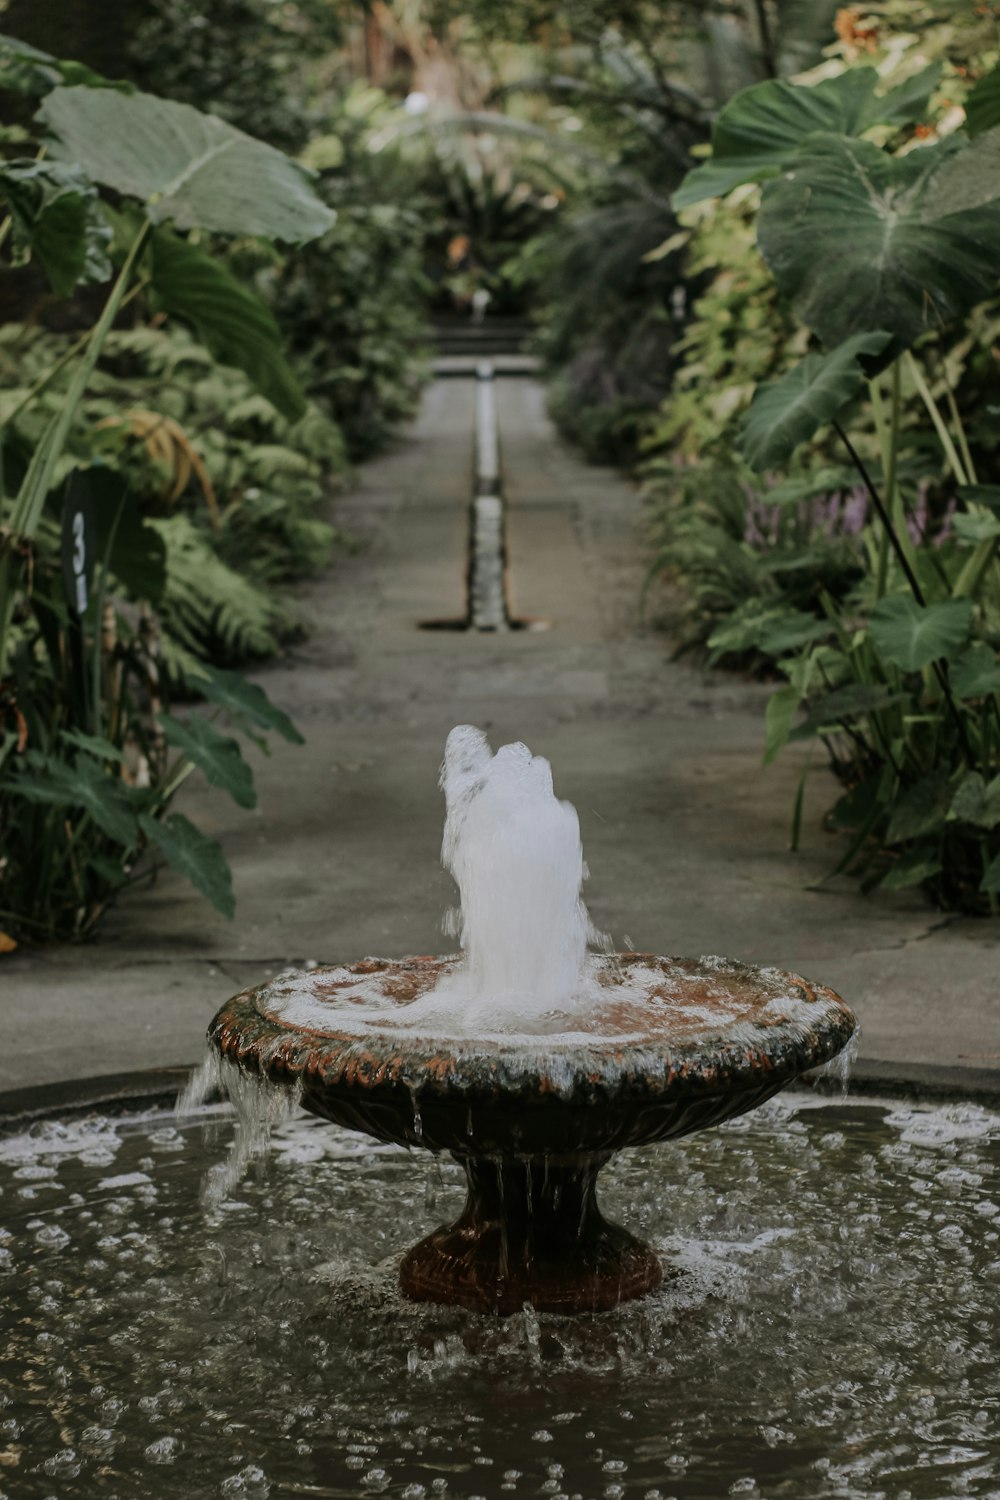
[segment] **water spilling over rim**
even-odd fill
[[[337,969],[288,974],[226,1002],[209,1028],[209,1058],[189,1099],[193,1103],[215,1084],[236,1101],[250,1138],[279,1098],[293,1099],[311,1112],[386,1141],[472,1157],[596,1158],[617,1150],[706,1128],[753,1108],[803,1074],[842,1056],[856,1034],[856,1019],[838,995],[794,975],[717,958],[696,960],[625,954],[592,961],[603,980],[604,1008],[587,1013],[590,1029],[547,1034],[498,1033],[492,1037],[435,1035],[436,1025],[407,1027],[404,1019],[440,994],[440,976],[456,959],[367,960]]]
[[[702,1082],[716,1084],[761,1071],[783,1077],[828,1062],[846,1047],[857,1029],[854,1015],[833,991],[773,967],[761,968],[714,956],[692,959],[629,953],[590,958],[583,983],[596,998],[582,1015],[571,1003],[536,1017],[534,1030],[512,1029],[500,1015],[494,1028],[471,1035],[447,1005],[447,977],[463,971],[459,958],[368,959],[335,968],[285,972],[261,987],[242,992],[221,1008],[209,1031],[210,1040],[225,1056],[275,1075],[300,1073],[372,1084],[407,1083],[454,1094],[480,1091],[486,1076],[494,1087],[568,1096],[595,1087],[658,1094]]]

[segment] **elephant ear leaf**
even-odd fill
[[[983,161],[970,161],[976,149],[956,137],[894,157],[867,141],[820,135],[806,142],[787,172],[765,185],[758,221],[758,243],[782,294],[789,298],[796,312],[829,348],[858,333],[881,327],[893,335],[898,345],[908,346],[929,328],[960,317],[996,287],[996,246],[1000,233],[1000,174],[984,160],[994,147],[989,136],[983,137]]]
[[[943,69],[941,62],[933,62],[882,95],[871,100],[864,125],[880,124],[905,125],[922,121],[927,112],[932,95],[940,80]]]
[[[845,404],[859,393],[865,383],[865,373],[858,362],[859,356],[878,357],[890,342],[889,333],[876,331],[854,335],[828,355],[810,354],[777,381],[758,386],[744,421],[741,444],[742,453],[756,472],[783,467],[795,449],[833,419]]]
[[[972,621],[972,604],[966,599],[949,600],[922,606],[909,596],[889,596],[879,601],[868,620],[871,640],[881,661],[910,672],[919,671],[938,659],[953,659],[968,640]]]
[[[55,88],[44,101],[37,116],[55,138],[50,155],[80,164],[93,180],[126,196],[141,199],[152,222],[172,221],[180,228],[202,228],[228,234],[265,236],[294,244],[316,238],[332,226],[336,216],[314,193],[308,173],[283,153],[247,135],[217,117],[180,103],[137,92],[128,96],[111,90],[80,86]]]
[[[671,201],[675,211],[712,196],[721,196],[744,182],[759,182],[780,172],[805,138],[819,131],[850,135],[863,124],[879,77],[875,69],[864,65],[810,87],[797,86],[784,80],[769,80],[741,91],[721,110],[712,133],[712,159],[690,172]]]
[[[1000,64],[978,81],[967,98],[965,104],[967,127],[970,136],[976,137],[1000,124]]]
[[[740,92],[722,109],[713,130],[711,160],[690,171],[671,201],[675,212],[709,197],[721,196],[743,183],[764,181],[783,171],[804,142],[817,132],[849,137],[859,135],[876,123],[903,124],[922,118],[942,71],[940,63],[932,63],[884,95],[875,94],[880,77],[874,68],[865,64],[813,85],[797,85],[784,80],[768,80]]]
[[[204,834],[181,813],[173,813],[161,821],[143,813],[139,819],[140,827],[150,842],[158,848],[172,868],[187,879],[226,919],[233,919],[235,907],[231,873],[220,844]]]
[[[93,823],[125,850],[134,847],[137,841],[136,815],[123,783],[107,773],[103,765],[89,753],[78,755],[72,765],[55,757],[29,753],[18,772],[4,782],[4,789],[28,801],[63,807],[89,816]]]
[[[947,172],[936,176],[927,197],[923,210],[925,222],[932,224],[955,215],[967,215],[970,210],[982,209],[1000,199],[1000,124],[980,136],[970,145],[954,155]],[[976,219],[970,218],[967,223],[974,226]]]
[[[240,673],[212,667],[200,662],[190,675],[192,684],[198,688],[208,700],[224,710],[242,727],[276,731],[288,742],[301,745],[306,742],[288,715],[274,704],[259,685],[250,682]]]
[[[167,743],[178,749],[201,770],[209,782],[227,791],[240,806],[249,809],[256,806],[256,795],[251,768],[243,759],[238,742],[231,737],[219,733],[207,718],[197,713],[190,715],[186,721],[178,720],[164,711],[157,715]]]

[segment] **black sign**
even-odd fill
[[[71,610],[80,619],[85,614],[90,599],[97,549],[96,527],[94,520],[94,499],[89,471],[80,469],[73,472],[67,481],[62,518],[61,547],[63,573],[67,599]]]

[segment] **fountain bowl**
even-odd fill
[[[435,1231],[403,1256],[400,1287],[412,1299],[457,1304],[479,1312],[510,1314],[527,1303],[544,1312],[602,1311],[655,1289],[664,1273],[654,1252],[624,1229],[603,1219],[596,1202],[596,1174],[617,1150],[685,1135],[721,1123],[761,1104],[795,1079],[842,1054],[857,1029],[854,1015],[836,993],[788,972],[716,958],[685,959],[624,952],[595,962],[600,999],[582,1015],[552,1012],[527,1034],[500,1031],[470,1036],[421,1021],[419,1001],[460,968],[459,958],[367,959],[353,965],[281,975],[226,1002],[209,1027],[209,1042],[225,1062],[297,1091],[306,1111],[385,1142],[449,1153],[466,1168],[469,1196],[458,1221]]]

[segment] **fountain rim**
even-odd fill
[[[806,1030],[775,1019],[770,1026],[758,1026],[759,1041],[701,1037],[668,1045],[662,1034],[615,1043],[611,1037],[597,1038],[590,1047],[578,1039],[560,1042],[565,1033],[504,1042],[493,1035],[485,1046],[482,1039],[430,1038],[394,1030],[310,1029],[261,1012],[280,977],[240,992],[221,1007],[208,1029],[209,1044],[226,1060],[279,1081],[326,1089],[375,1091],[402,1086],[417,1094],[471,1104],[513,1095],[542,1104],[558,1100],[579,1103],[627,1098],[631,1102],[664,1102],[676,1094],[714,1093],[766,1077],[777,1086],[832,1060],[845,1049],[859,1029],[854,1014],[836,992],[788,971],[728,961],[734,968],[785,980],[801,999],[825,1006]],[[404,971],[441,959],[420,956],[401,960],[367,960],[359,962]],[[700,962],[632,952],[616,955],[624,962]],[[309,977],[332,971],[317,969]]]

